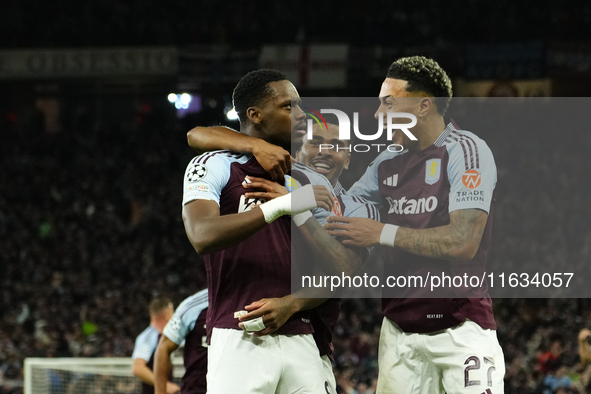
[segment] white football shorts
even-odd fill
[[[208,350],[208,372],[207,376],[208,394],[258,393],[271,394],[312,394],[325,393],[326,378],[325,371],[318,349],[311,334],[303,335],[269,335],[258,337],[241,330],[214,328],[212,332],[211,344]]]
[[[503,379],[505,372],[505,364],[502,350],[498,342],[495,330],[481,328],[478,324],[468,320],[458,326],[436,332],[423,334],[415,333],[405,333],[391,320],[384,318],[381,330],[379,348],[379,372],[377,386],[377,394],[500,394],[504,393]]]
[[[336,387],[336,382],[333,370],[331,361],[327,355],[323,355],[321,359],[324,369],[325,379],[325,392],[328,394],[337,394]],[[324,394],[324,392],[321,393]]]

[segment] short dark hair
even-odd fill
[[[262,101],[271,95],[274,91],[267,85],[272,82],[287,80],[286,75],[279,71],[271,69],[259,69],[248,73],[240,79],[233,92],[233,105],[242,123],[246,121],[246,112],[248,108],[258,105]]]
[[[173,307],[173,304],[171,300],[167,297],[161,296],[155,296],[151,301],[149,305],[149,310],[150,316],[156,315],[165,309],[169,307]]]
[[[406,91],[411,92],[417,92],[421,91],[429,94],[433,96],[439,113],[444,116],[448,108],[453,93],[451,81],[447,74],[439,65],[435,60],[420,56],[413,56],[399,59],[392,63],[388,71],[386,78],[398,79],[407,81]]]

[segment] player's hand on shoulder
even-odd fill
[[[263,189],[263,192],[249,192],[245,193],[245,197],[250,198],[260,198],[270,200],[285,195],[289,193],[287,189],[283,186],[275,182],[262,178],[248,176],[247,179],[251,182],[244,182],[242,187],[249,189]]]
[[[330,190],[326,186],[320,185],[321,186],[314,185],[313,188],[314,193],[318,209],[319,208],[325,209],[329,212],[333,210],[334,200],[335,198]]]
[[[275,180],[280,181],[284,179],[284,175],[291,169],[292,158],[289,152],[278,146],[269,143],[263,140],[257,140],[256,144],[253,146],[252,151],[258,163],[270,174],[272,179]]]
[[[239,318],[241,322],[239,324],[240,328],[244,329],[244,325],[242,322],[262,317],[265,327],[266,328],[253,334],[256,336],[261,336],[270,334],[274,332],[286,323],[289,318],[297,311],[297,307],[296,302],[289,297],[282,297],[257,300],[244,308],[249,312]]]
[[[172,382],[167,382],[166,390],[167,394],[175,394],[180,392],[180,387],[176,384]]]

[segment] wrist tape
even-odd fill
[[[266,328],[263,322],[263,317],[259,317],[254,319],[242,322],[246,331],[249,332],[257,332],[262,330]]]
[[[394,225],[390,224],[386,224],[383,228],[380,235],[380,244],[382,245],[394,247],[395,239],[397,231],[399,227],[399,226]]]
[[[289,194],[276,198],[259,206],[263,213],[266,222],[271,223],[278,218],[284,215],[295,215],[317,207],[316,201],[312,185],[306,185]]]
[[[294,223],[297,227],[299,227],[305,223],[309,218],[313,217],[313,215],[309,210],[296,215],[295,214],[292,218]]]

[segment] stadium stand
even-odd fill
[[[204,0],[196,7],[186,0],[176,0],[166,4],[155,1],[121,3],[114,0],[104,0],[81,5],[72,0],[20,2],[16,0],[8,0],[0,17],[0,36],[4,37],[2,47],[28,47],[130,45],[160,45],[164,44],[187,45],[222,44],[240,47],[257,46],[261,43],[324,42],[343,42],[366,45],[392,44],[399,45],[423,45],[435,42],[455,42],[459,43],[516,41],[536,39],[577,40],[589,30],[590,3],[584,0],[562,2],[543,0],[535,3],[503,1],[484,3],[471,0],[431,0],[426,3],[366,2],[355,0],[340,1],[337,6],[330,2],[317,3],[301,2],[228,2],[222,10],[215,0]],[[50,13],[56,18],[45,18]]]
[[[127,122],[113,121],[106,109],[99,118],[90,115],[87,107],[64,107],[61,133],[47,134],[41,131],[41,115],[31,106],[17,105],[0,94],[0,394],[22,394],[23,360],[27,357],[130,357],[135,336],[146,326],[145,308],[154,294],[167,294],[177,303],[205,285],[205,273],[184,232],[180,215],[183,169],[194,154],[186,145],[185,132],[194,125],[180,122],[171,111],[161,111],[145,117],[129,112]],[[196,46],[218,44],[241,50],[266,44],[343,42],[368,53],[375,47],[436,46],[558,40],[588,42],[591,29],[591,2],[585,0],[528,2],[459,0],[416,2],[369,2],[342,0],[336,8],[325,2],[232,2],[222,11],[215,0],[201,0],[198,7],[188,0],[119,2],[114,0],[87,2],[6,0],[0,13],[1,49],[159,45]],[[573,261],[582,265],[591,261],[591,246],[588,165],[589,140],[556,145],[556,135],[539,136],[525,125],[516,125],[513,130],[489,130],[485,137],[495,155],[499,172],[499,190],[495,216],[493,259],[511,261],[525,270],[556,261]],[[562,393],[591,394],[591,367],[580,364],[577,352],[577,334],[582,327],[591,328],[591,301],[587,299],[496,299],[494,303],[499,338],[507,363],[506,394]],[[345,300],[335,335],[335,374],[342,394],[374,394],[377,371],[377,339],[382,319],[378,300]],[[222,113],[199,119],[199,125],[219,123]],[[538,182],[532,173],[557,180],[555,186]],[[521,151],[515,129],[533,149]],[[539,197],[524,199],[519,191],[526,188]],[[376,66],[380,80],[387,69]],[[539,226],[540,215],[549,226]],[[530,218],[515,223],[513,217]]]
[[[122,357],[131,355],[134,337],[146,325],[145,308],[153,294],[169,294],[177,303],[205,284],[204,272],[185,235],[180,216],[181,179],[184,165],[194,155],[186,145],[184,130],[173,117],[162,114],[159,118],[130,126],[106,124],[92,134],[70,129],[58,134],[26,133],[13,129],[2,133],[1,155],[0,244],[3,262],[0,266],[0,371],[4,380],[22,380],[22,364],[25,357]],[[591,217],[590,208],[583,197],[587,189],[574,187],[586,170],[578,164],[583,160],[586,144],[568,149],[555,146],[549,138],[533,139],[525,127],[524,136],[537,148],[523,153],[501,133],[485,135],[498,159],[500,189],[497,207],[494,259],[512,259],[530,267],[557,259],[591,261],[591,241],[582,218]],[[591,373],[578,364],[577,333],[581,327],[591,327],[591,302],[587,299],[505,299],[494,301],[499,337],[507,362],[506,393],[538,393],[546,385],[571,383],[571,392],[584,393]],[[379,302],[374,299],[345,300],[335,337],[336,376],[343,393],[372,394],[377,374],[377,342],[381,319]],[[550,190],[529,179],[530,170],[511,171],[509,157],[521,154],[522,165],[554,175],[564,187]],[[536,226],[534,220],[516,223],[507,219],[519,212],[522,217],[534,218],[543,213],[553,230]],[[524,184],[536,189],[543,198],[524,201],[519,192]],[[511,234],[531,234],[531,243],[511,243]],[[19,393],[20,387],[0,386],[0,393]],[[554,146],[553,154],[541,161],[533,152],[547,152]],[[569,204],[554,204],[561,199],[568,199]],[[565,190],[578,191],[566,197]]]

